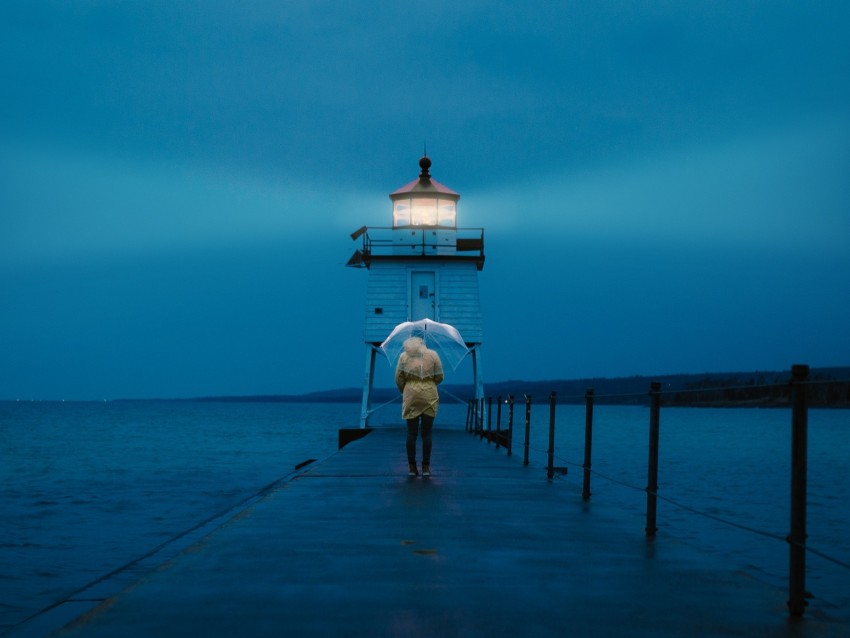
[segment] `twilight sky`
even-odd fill
[[[356,246],[348,234],[362,225],[390,225],[390,192],[415,178],[425,141],[434,178],[460,193],[458,224],[485,227],[487,262],[480,276],[485,337],[483,367],[485,380],[540,379],[790,368],[790,364],[850,365],[850,2],[828,2],[365,2],[4,0],[0,16],[0,399],[92,399],[290,393],[361,385],[365,357],[362,339],[367,271],[343,267]],[[464,363],[451,382],[468,381],[470,367]]]

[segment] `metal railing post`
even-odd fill
[[[556,392],[552,391],[549,396],[550,404],[549,433],[548,451],[547,455],[548,459],[547,466],[547,478],[550,482],[554,476],[554,456],[555,434],[555,418]]]
[[[486,401],[483,395],[480,400],[479,429],[479,433],[480,437],[484,437],[484,422],[485,416],[486,410],[485,412]]]
[[[646,526],[645,531],[647,537],[653,538],[657,531],[656,521],[658,481],[657,483],[658,467],[659,429],[660,413],[660,393],[661,383],[652,381],[650,389],[650,426],[649,449],[647,495]]]
[[[491,440],[491,436],[489,436],[492,431],[492,396],[487,398],[487,422],[488,444]]]
[[[806,607],[805,594],[806,561],[807,473],[807,385],[810,368],[806,365],[793,365],[792,370],[791,403],[792,411],[791,460],[791,507],[789,543],[790,547],[789,568],[789,595],[788,606],[791,616],[802,616]]]
[[[513,428],[514,406],[514,396],[509,394],[508,399],[509,406],[508,429],[508,436],[507,455],[510,456],[512,455],[512,440]]]
[[[497,406],[496,429],[496,449],[498,450],[500,446],[501,432],[501,420],[502,398],[500,394],[497,399]]]
[[[526,404],[525,423],[525,433],[524,454],[524,458],[523,462],[524,466],[528,466],[529,462],[529,453],[530,431],[531,409],[531,405],[532,397],[529,395],[524,395]]]
[[[592,430],[594,390],[588,388],[585,395],[586,403],[585,436],[584,454],[582,499],[586,501],[590,499],[591,493],[590,489],[591,475]]]

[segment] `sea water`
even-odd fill
[[[236,505],[273,482],[290,474],[298,463],[327,456],[336,450],[338,428],[357,424],[359,406],[330,404],[171,402],[13,402],[0,405],[0,629],[17,623],[43,608],[137,558],[219,512]]]
[[[167,558],[170,540],[261,493],[266,486],[287,478],[304,460],[324,458],[336,452],[338,429],[358,424],[359,404],[166,402],[0,402],[0,633],[160,546]],[[788,410],[664,408],[661,413],[659,474],[658,537],[682,542],[783,588],[787,584],[788,546],[782,539],[789,531],[790,475],[790,415]],[[850,454],[850,412],[815,410],[809,412],[809,545],[828,557],[808,555],[807,589],[846,616],[850,607]],[[635,534],[643,534],[646,500],[648,432],[648,408],[632,406],[596,406],[593,420],[592,507],[613,508],[634,520]],[[585,408],[577,406],[556,407],[555,464],[568,467],[569,473],[560,479],[569,498],[581,498]],[[548,453],[548,406],[533,405],[529,444],[529,464],[540,467],[542,482]],[[467,407],[443,402],[437,426],[464,428]],[[514,420],[514,455],[523,458],[525,405],[516,405]],[[375,413],[371,426],[400,426],[397,404]],[[507,427],[507,409],[504,405],[501,427]]]

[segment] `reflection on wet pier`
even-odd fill
[[[431,479],[408,477],[402,428],[375,428],[328,458],[313,463],[184,552],[86,614],[61,633],[68,636],[233,635],[269,635],[476,636],[480,635],[591,636],[846,636],[850,625],[813,605],[802,620],[789,622],[786,590],[774,587],[710,554],[701,552],[662,533],[647,539],[635,514],[581,498],[581,489],[573,481],[546,481],[544,470],[456,428],[435,430]]]

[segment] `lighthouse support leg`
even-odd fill
[[[368,420],[371,413],[372,401],[372,395],[374,379],[376,352],[375,348],[371,344],[367,344],[367,350],[366,365],[361,408],[360,428],[366,428],[368,424]]]

